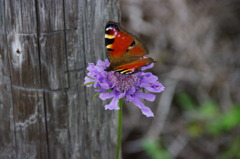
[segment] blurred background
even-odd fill
[[[240,0],[120,0],[121,12],[121,26],[142,40],[149,50],[150,54],[157,62],[155,66],[151,71],[157,75],[166,88],[164,92],[158,95],[154,103],[146,102],[144,103],[154,111],[155,118],[147,118],[141,114],[140,110],[128,103],[124,103],[123,148],[123,159],[240,159],[240,50]]]

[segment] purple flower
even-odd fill
[[[110,64],[107,59],[104,61],[98,60],[97,64],[89,63],[87,68],[88,72],[84,83],[87,87],[93,86],[95,89],[95,91],[100,93],[99,96],[102,100],[104,100],[112,98],[112,100],[109,104],[105,105],[105,109],[114,110],[119,110],[118,103],[119,99],[124,98],[128,101],[134,103],[137,107],[141,109],[142,113],[148,117],[152,117],[154,116],[150,108],[144,105],[141,99],[144,99],[150,101],[154,101],[156,96],[152,93],[160,93],[164,90],[164,86],[158,81],[158,77],[149,72],[139,72],[128,75],[113,71],[104,71]],[[143,71],[153,67],[153,64],[140,68]],[[148,92],[153,92],[151,93],[147,93]]]

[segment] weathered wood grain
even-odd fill
[[[11,81],[13,85],[25,87],[30,88],[40,88],[40,75],[39,58],[38,54],[34,54],[34,52],[38,52],[37,38],[37,34],[25,34],[12,31],[12,32],[8,34],[7,43],[11,45],[7,45],[8,47],[9,59],[11,67],[12,81]]]
[[[11,0],[9,1],[5,1],[4,6],[5,15],[4,16],[5,23],[6,45],[3,47],[7,49],[8,60],[6,60],[10,66],[10,83],[5,85],[11,87],[11,98],[5,107],[13,110],[9,117],[13,123],[12,128],[9,133],[15,134],[12,138],[14,144],[12,158],[48,158],[48,147],[46,138],[47,134],[45,123],[45,118],[43,94],[41,88],[38,46],[37,23],[35,5],[34,1],[27,3],[27,1],[15,1]],[[4,151],[0,154],[6,154],[10,152]]]
[[[39,21],[39,29],[40,33],[46,32],[61,31],[59,30],[63,31],[64,29],[64,11],[63,0],[52,0],[50,1],[46,0],[42,0],[40,1],[36,1],[37,3],[38,12],[37,14]]]
[[[39,41],[40,43],[40,55],[41,69],[41,73],[42,87],[45,89],[55,90],[60,89],[67,88],[68,86],[67,71],[67,66],[65,46],[65,36],[63,31],[55,31],[57,32],[46,33],[42,33],[41,32]]]
[[[44,106],[43,93],[41,92],[33,91],[26,89],[12,88],[13,103],[14,107],[13,114],[15,124],[15,128],[14,128],[16,136],[16,158],[27,158],[31,159],[48,157],[48,151],[45,124],[45,117],[43,107]]]
[[[5,1],[1,0],[0,1],[0,135],[0,158],[9,159],[14,159],[16,155],[15,143],[14,126],[13,113],[12,96],[11,85],[10,87],[11,82],[10,69],[7,51],[7,36],[5,30],[6,30],[5,25]]]
[[[70,131],[68,128],[68,117],[67,96],[65,90],[60,90],[62,91],[55,91],[45,92],[46,115],[47,121],[47,127],[49,154],[50,158],[69,158],[69,146],[68,131]]]
[[[117,112],[104,110],[104,103],[97,98],[92,100],[93,95],[95,94],[93,89],[86,89],[83,85],[85,73],[85,69],[88,62],[95,62],[99,59],[105,59],[104,36],[104,29],[105,25],[108,20],[118,20],[119,7],[117,0],[104,0],[100,1],[90,0],[50,0],[52,1],[43,0],[39,1],[35,0],[0,0],[0,134],[0,158],[23,159],[92,159],[99,158],[110,159],[114,158],[117,132],[116,123]]]
[[[64,8],[65,24],[65,29],[68,30],[72,29],[77,30],[78,26],[78,22],[79,20],[78,18],[80,10],[79,9],[79,5],[84,3],[81,1],[71,0],[67,0],[69,1],[64,1]]]

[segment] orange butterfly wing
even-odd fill
[[[133,73],[137,71],[143,66],[148,65],[153,62],[153,58],[144,58],[142,57],[148,53],[148,51],[147,50],[139,40],[135,37],[121,28],[118,23],[112,22],[108,22],[105,29],[106,29],[105,38],[105,44],[107,51],[107,56],[111,64],[110,65],[106,70],[107,71],[117,71],[124,74],[129,74]]]

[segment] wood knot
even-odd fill
[[[18,48],[16,51],[17,54],[20,54],[20,50]]]

